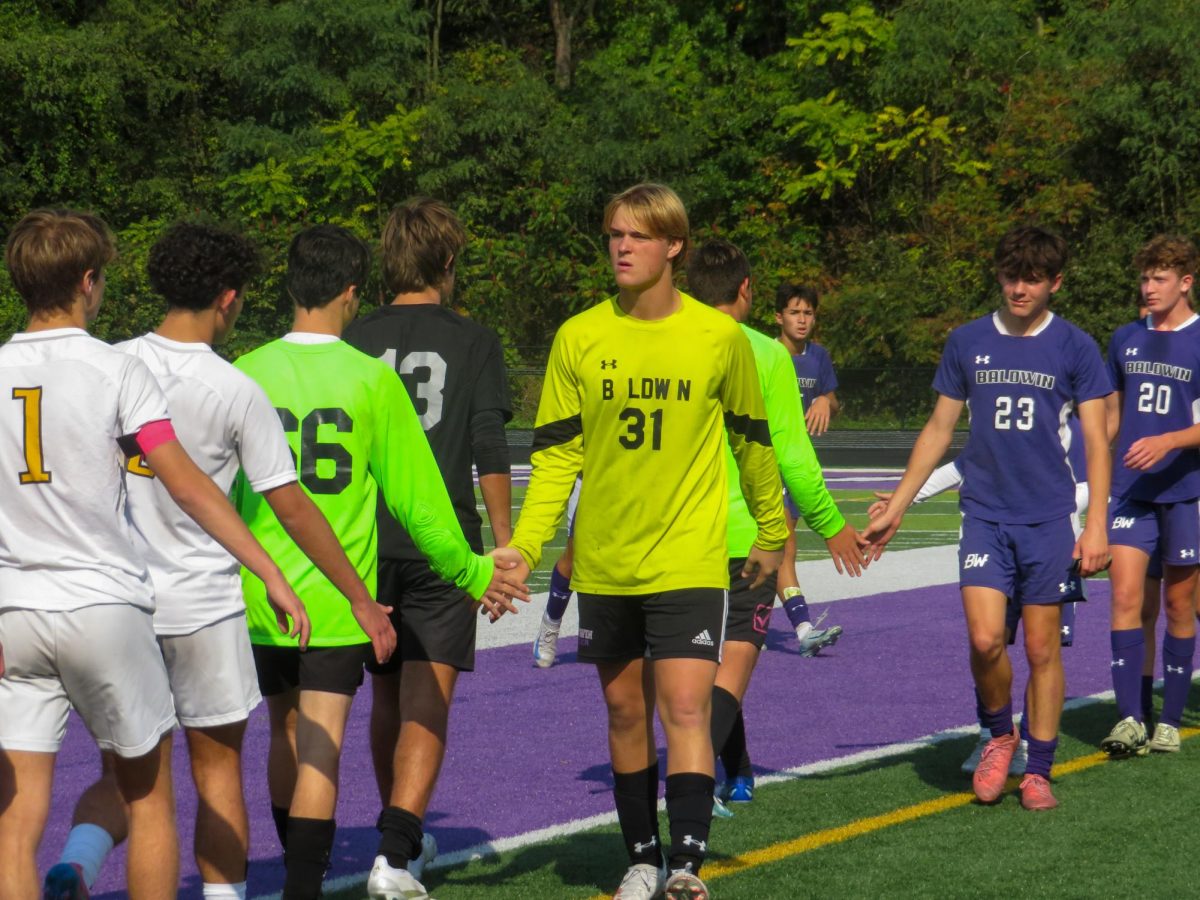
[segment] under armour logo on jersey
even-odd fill
[[[602,370],[610,368],[615,369],[617,366],[617,361],[614,357],[614,359],[604,360],[601,361],[601,366]]]
[[[684,846],[692,846],[697,848],[701,854],[706,852],[706,842],[701,840],[696,839],[690,835],[685,835],[685,836],[682,842]]]
[[[1184,549],[1180,551],[1180,558],[1196,558],[1196,549]]]
[[[657,837],[651,837],[649,841],[644,843],[634,842],[633,849],[636,854],[640,854],[652,849],[658,845],[658,841]]]
[[[988,554],[983,554],[971,553],[966,558],[963,565],[963,569],[968,569],[985,566],[988,560]]]
[[[1111,661],[1110,667],[1122,667],[1125,665],[1125,661],[1123,658],[1119,658],[1119,659]]]
[[[1133,527],[1136,521],[1134,517],[1117,516],[1113,518],[1112,525],[1112,529],[1121,529]]]
[[[1181,675],[1184,674],[1184,667],[1181,666],[1177,667],[1173,667],[1169,664],[1165,667],[1168,674],[1172,673]]]
[[[990,364],[990,355],[977,355],[975,358],[975,364]]]
[[[1125,356],[1138,356],[1138,348],[1135,347],[1125,348]]]
[[[697,645],[708,646],[714,646],[714,642],[707,628],[693,638],[692,643]]]

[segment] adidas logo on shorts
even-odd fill
[[[696,645],[709,646],[714,646],[714,642],[707,628],[693,638],[692,643]]]

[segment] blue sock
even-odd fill
[[[1073,642],[1074,631],[1076,616],[1076,604],[1073,602],[1063,603],[1061,610],[1061,621],[1060,640],[1061,646],[1070,646]]]
[[[1144,723],[1148,721],[1153,717],[1153,682],[1154,680],[1152,675],[1143,675],[1141,679],[1141,695],[1140,697]]]
[[[1193,671],[1193,658],[1195,647],[1195,637],[1180,638],[1167,633],[1163,641],[1164,689],[1161,721],[1176,728],[1180,726],[1182,714],[1186,703]]]
[[[789,598],[784,602],[783,606],[793,629],[804,623],[812,621],[811,620],[807,604],[803,595],[801,594]]]
[[[1039,775],[1048,779],[1050,774],[1058,742],[1057,738],[1046,742],[1029,736],[1028,741],[1028,755],[1026,769],[1026,774],[1033,775]]]
[[[999,738],[1012,734],[1013,729],[1012,705],[1011,700],[999,709],[994,711],[984,710],[981,721],[989,730],[993,738]]]
[[[1140,681],[1145,655],[1145,644],[1142,628],[1114,630],[1109,633],[1112,651],[1111,670],[1119,718],[1132,717],[1141,722],[1140,693]]]
[[[552,571],[549,596],[546,608],[546,616],[556,622],[561,620],[569,603],[571,593],[570,580],[555,567]]]

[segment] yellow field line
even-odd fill
[[[858,837],[889,827],[965,806],[976,800],[974,794],[965,792],[947,795],[917,804],[819,831],[742,854],[733,858],[710,862],[704,866],[704,879],[709,881],[735,874]],[[1052,776],[1059,779],[1092,768],[1110,759],[1106,754],[1097,752],[1054,766]],[[1200,728],[1180,728],[1180,739],[1185,740],[1200,735]],[[601,894],[590,900],[605,900],[609,895]]]

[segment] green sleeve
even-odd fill
[[[387,507],[440,577],[455,584],[476,600],[482,597],[493,577],[494,563],[490,557],[478,556],[470,549],[456,517],[440,471],[403,383],[393,370],[384,369],[376,387],[378,420],[368,465],[378,484]]]
[[[721,399],[725,412],[725,423],[731,449],[738,465],[740,486],[747,505],[758,527],[755,545],[765,550],[776,550],[784,546],[788,532],[783,507],[778,465],[772,443],[752,348],[747,338],[740,330],[735,330],[729,344],[726,376],[721,387]]]
[[[805,423],[802,401],[792,364],[785,349],[775,344],[779,352],[771,354],[770,367],[764,380],[765,400],[772,441],[785,486],[808,526],[824,539],[831,538],[844,528],[846,523],[828,490]]]
[[[582,470],[583,456],[582,415],[580,396],[573,369],[568,360],[567,341],[561,328],[552,346],[536,419],[531,458],[532,469],[530,480],[510,545],[519,551],[531,568],[537,567],[545,543],[552,539],[563,516],[577,475]]]

